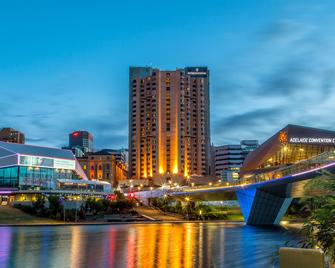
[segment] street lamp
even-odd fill
[[[150,198],[152,198],[152,193],[153,187],[151,185],[150,189],[151,195],[150,193]]]
[[[190,198],[189,197],[185,197],[186,205],[186,216],[188,221],[189,217],[188,212],[189,208],[189,204]]]

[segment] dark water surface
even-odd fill
[[[298,240],[296,235],[281,228],[261,228],[248,226],[219,223],[182,223],[178,224],[141,224],[107,225],[36,227],[0,227],[0,267],[27,267],[31,268],[44,267],[146,267],[242,267],[277,267],[277,254],[279,247],[284,245],[288,241],[293,242]]]

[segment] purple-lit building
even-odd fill
[[[32,191],[36,192],[43,191],[63,190],[104,192],[105,190],[110,191],[111,187],[109,183],[89,181],[79,163],[71,151],[62,149],[11,143],[0,142],[0,195],[12,194]]]

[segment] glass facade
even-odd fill
[[[288,145],[283,144],[278,151],[277,151],[272,155],[264,162],[258,168],[263,169],[261,168],[277,167],[283,165],[288,165],[296,163],[313,157],[321,154],[327,152],[335,150],[335,146],[315,145],[293,144],[286,144]]]
[[[58,182],[58,184],[57,188],[64,190],[77,191],[91,191],[102,192],[106,191],[106,186],[105,186],[101,184],[88,184],[84,182],[79,184],[80,183],[64,182]]]
[[[27,167],[20,167],[20,189],[29,189],[33,188],[48,189],[56,189],[56,179],[74,179],[75,177],[73,171],[69,170],[53,169],[49,168]]]
[[[18,176],[18,168],[17,166],[15,167],[11,167],[1,168],[0,171],[0,186],[3,187],[14,187],[12,188],[18,187],[19,183]]]
[[[18,188],[22,190],[34,189],[38,189],[42,190],[47,189],[56,189],[56,179],[77,179],[77,177],[72,170],[56,169],[49,168],[31,167],[21,166],[19,167],[17,166],[15,167],[0,168],[0,187],[7,187]]]
[[[295,174],[303,174],[309,171],[314,169],[319,168],[328,164],[334,163],[335,155],[335,151],[333,150],[331,151],[325,152],[306,160],[300,161],[294,164],[280,168],[270,171],[265,171],[261,173],[254,174],[239,181],[239,183],[244,183],[248,184],[271,180],[281,178]]]

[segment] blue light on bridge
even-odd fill
[[[247,222],[249,217],[250,213],[253,203],[254,198],[256,193],[256,189],[243,189],[245,190],[240,190],[236,192],[240,206],[245,222]]]

